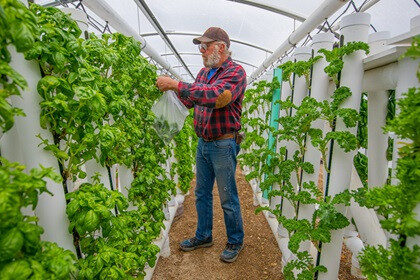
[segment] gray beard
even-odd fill
[[[213,53],[210,54],[207,59],[203,59],[203,63],[205,67],[210,68],[214,68],[219,62],[221,58],[221,57],[218,53],[218,51],[219,49],[217,45],[214,49]]]

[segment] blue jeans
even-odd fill
[[[236,157],[240,150],[240,146],[236,144],[235,139],[228,139],[206,142],[200,138],[198,142],[196,158],[196,175],[197,179],[195,192],[196,198],[196,207],[198,219],[196,234],[196,238],[200,240],[204,240],[212,236],[213,218],[213,197],[212,192],[215,179],[216,179],[220,198],[223,211],[228,243],[233,244],[242,244],[244,236],[243,226],[240,207],[235,178],[235,173],[237,162]]]

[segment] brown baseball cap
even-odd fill
[[[207,43],[215,41],[222,41],[226,43],[228,49],[230,46],[230,40],[228,34],[222,29],[218,27],[211,27],[206,30],[202,36],[193,39],[193,43],[197,45],[201,43]]]

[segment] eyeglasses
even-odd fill
[[[209,44],[205,43],[202,43],[198,45],[198,50],[200,51],[202,50],[207,51],[207,50],[212,42],[208,43]]]

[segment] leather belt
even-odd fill
[[[203,138],[204,141],[209,142],[220,140],[235,138],[236,133],[228,133],[223,135],[222,135],[218,137],[211,139],[205,139]]]

